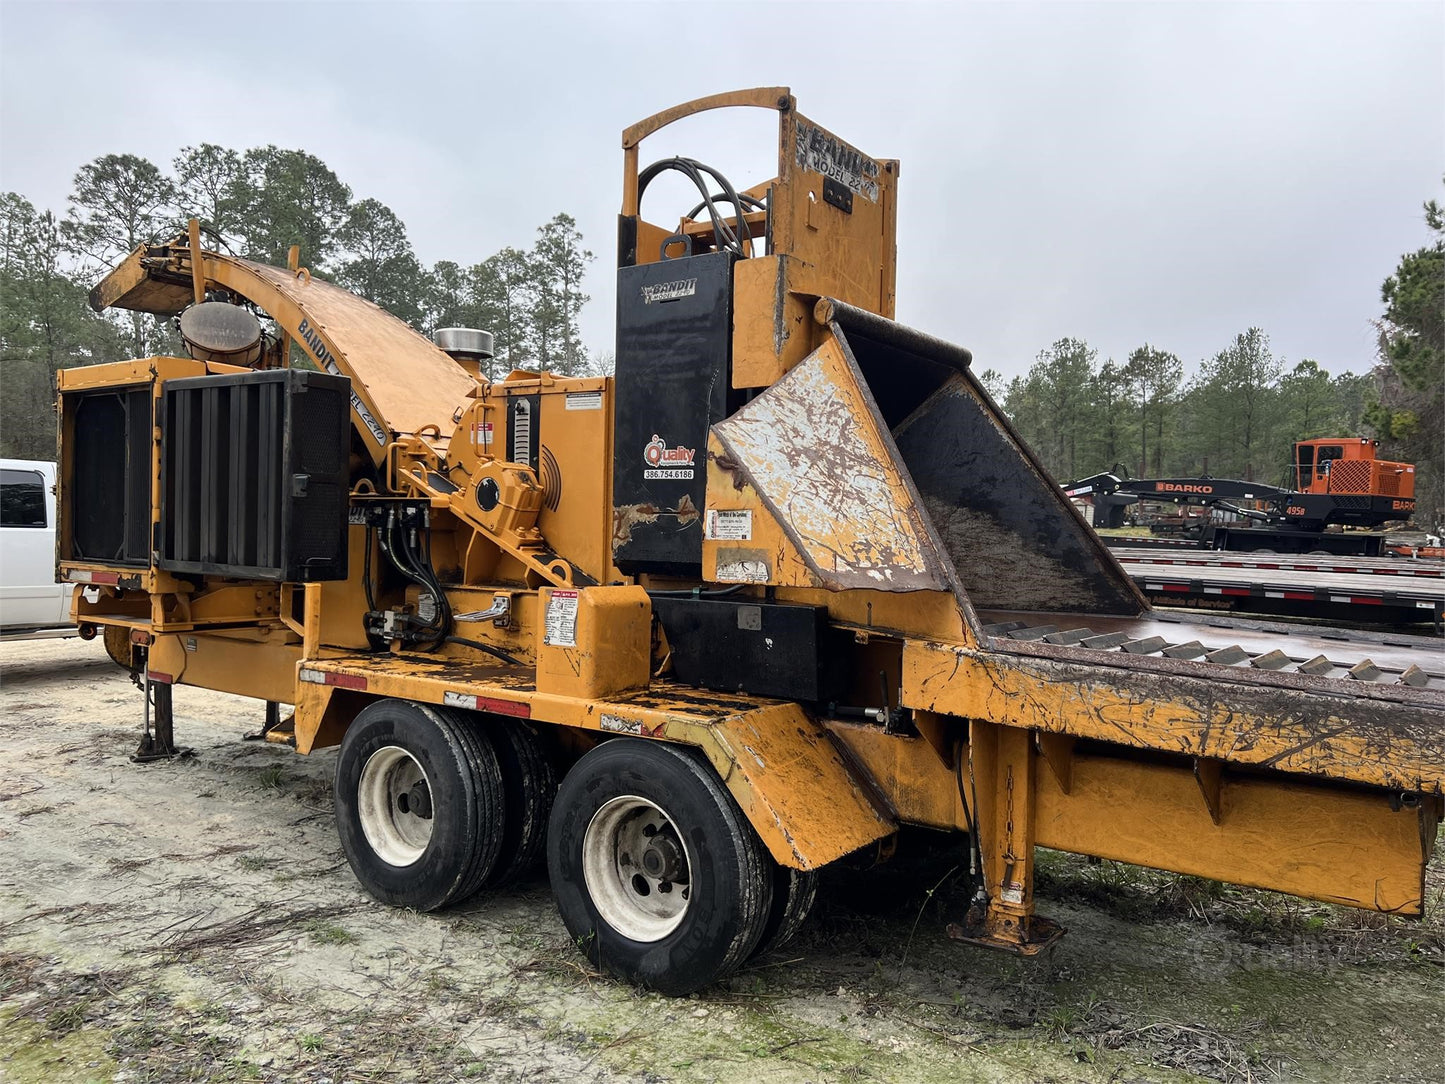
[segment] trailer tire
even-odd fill
[[[375,898],[391,905],[431,912],[476,893],[497,862],[504,835],[505,811],[501,773],[494,747],[484,731],[446,710],[413,702],[389,699],[370,704],[348,727],[339,752],[335,782],[336,819],[342,848],[359,882]]]
[[[773,862],[773,896],[762,936],[752,955],[757,957],[782,948],[794,939],[804,923],[816,899],[819,877],[817,870],[801,871]]]
[[[508,720],[493,719],[488,726],[500,765],[506,813],[499,856],[487,883],[489,887],[507,884],[527,874],[544,859],[549,818],[557,791],[556,775],[551,762],[535,733],[525,725]]]
[[[643,984],[668,996],[683,996],[727,976],[746,960],[761,938],[770,910],[772,880],[767,857],[751,828],[706,761],[691,750],[651,740],[620,738],[606,741],[582,757],[561,782],[550,821],[548,854],[551,882],[564,925],[593,964],[626,981]]]

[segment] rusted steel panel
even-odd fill
[[[680,720],[667,724],[661,734],[698,745],[716,768],[775,859],[792,868],[813,869],[897,831],[896,821],[877,805],[819,724],[796,704],[775,704],[744,715],[733,715],[702,729]]]
[[[1445,701],[1437,692],[1401,686],[1376,686],[1163,658],[1100,654],[1086,649],[1031,643],[1003,652],[943,647],[910,641],[904,648],[903,698],[908,706],[1188,756],[1212,757],[1238,764],[1401,790],[1445,795],[1445,728],[1440,721]]]
[[[820,585],[835,589],[866,588],[892,591],[949,590],[950,584],[901,471],[849,365],[836,341],[830,340],[773,386],[714,428],[730,465],[755,489],[814,572]],[[727,491],[709,494],[709,511],[727,509]]]
[[[967,823],[955,772],[922,737],[911,737],[888,733],[878,726],[839,720],[825,720],[824,724],[864,770],[899,820],[946,830],[958,829]]]

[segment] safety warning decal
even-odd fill
[[[738,541],[751,540],[751,510],[737,510],[707,509],[705,521],[705,538],[709,540]]]
[[[718,582],[741,583],[764,583],[768,581],[770,572],[766,562],[761,560],[740,560],[724,562],[720,560],[717,565],[715,577]]]
[[[570,392],[565,395],[565,409],[569,411],[582,410],[602,410],[602,393],[599,389],[595,391]]]
[[[565,647],[575,647],[577,643],[576,636],[576,629],[579,595],[578,591],[554,590],[550,597],[545,617],[544,644]]]
[[[473,422],[470,427],[471,445],[478,447],[488,447],[493,443],[494,431],[494,423],[488,422]]]

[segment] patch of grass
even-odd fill
[[[302,1033],[298,1038],[298,1043],[302,1050],[313,1053],[321,1051],[324,1047],[324,1040],[321,1035],[314,1033]]]
[[[285,768],[280,765],[271,765],[261,770],[258,775],[258,779],[262,787],[275,790],[280,790],[285,779]]]
[[[6,1080],[44,1082],[48,1084],[102,1084],[115,1078],[119,1066],[106,1052],[107,1036],[103,1030],[80,1029],[58,1035],[35,1021],[22,1018],[8,1009],[0,1010],[0,1070]]]
[[[352,932],[337,924],[321,918],[317,918],[305,923],[305,930],[312,940],[319,944],[328,945],[346,945],[355,943],[358,939]]]

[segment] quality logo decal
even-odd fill
[[[695,449],[678,446],[670,448],[659,435],[655,434],[643,450],[643,458],[645,465],[644,480],[692,480],[694,476]]]

